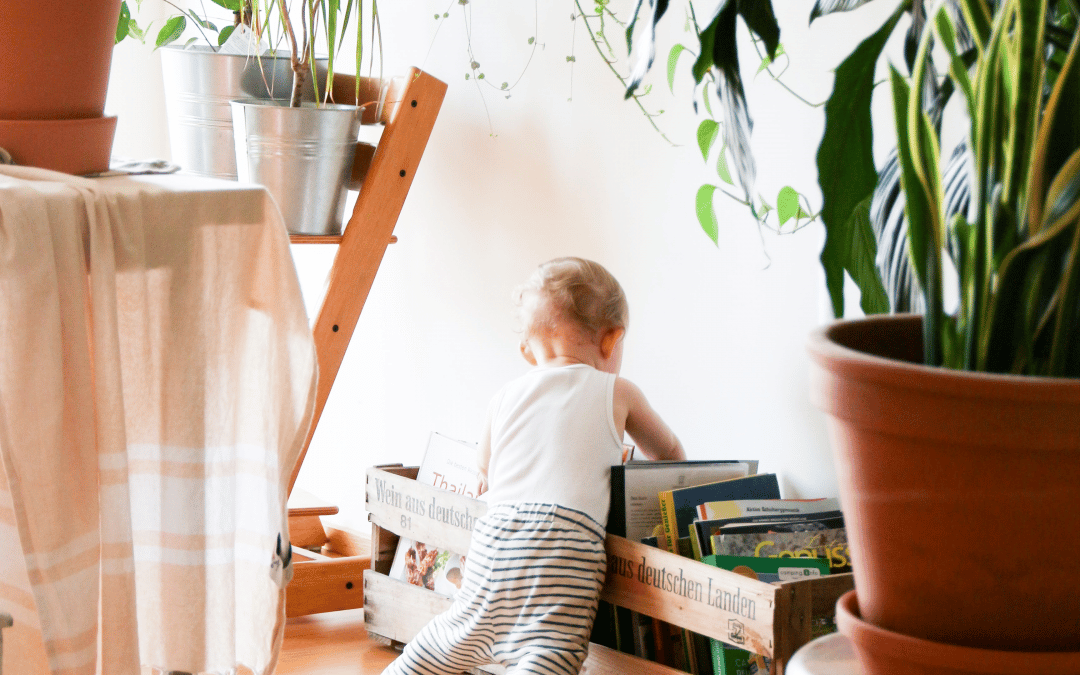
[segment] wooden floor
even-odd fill
[[[377,644],[369,639],[363,625],[363,609],[356,609],[288,619],[282,648],[276,675],[378,675],[399,654],[397,650]]]

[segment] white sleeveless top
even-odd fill
[[[584,512],[605,527],[607,523],[610,495],[610,467],[622,461],[622,443],[614,424],[613,395],[616,376],[582,364],[550,368],[536,368],[507,384],[492,400],[490,409],[492,454],[488,471],[489,491],[482,497],[490,504],[501,502],[535,502],[555,504]]]

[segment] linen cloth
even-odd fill
[[[460,675],[475,667],[496,664],[505,666],[507,675],[577,675],[587,657],[589,640],[606,572],[605,529],[585,513],[553,504],[500,502],[476,522],[465,564],[465,577],[451,607],[431,620],[405,647],[401,655],[384,670],[382,675]]]
[[[289,477],[311,421],[316,373],[314,346],[285,232],[275,205],[262,188],[181,176],[86,179],[35,169],[0,166],[0,455],[5,478],[0,484],[0,610],[13,614],[16,625],[5,632],[4,675],[41,674],[44,665],[56,675],[137,675],[142,672],[232,673],[241,665],[257,674],[273,672],[284,623],[284,587],[290,575],[286,502]]]

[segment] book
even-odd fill
[[[825,514],[816,514],[812,517],[792,518],[781,520],[773,520],[725,523],[719,529],[719,534],[737,534],[766,532],[771,533],[791,533],[838,529],[844,527],[843,515],[835,512],[829,512]]]
[[[697,508],[697,519],[708,520],[745,517],[760,515],[795,515],[840,510],[839,500],[834,498],[819,498],[802,500],[788,499],[779,499],[759,500],[755,499],[743,500],[709,501],[699,504]]]
[[[608,532],[637,542],[653,535],[653,529],[662,522],[658,495],[661,491],[682,487],[753,475],[757,473],[758,460],[710,460],[646,461],[633,460],[621,465],[612,466],[611,475],[611,499],[609,513]]]
[[[766,523],[808,523],[808,519],[818,524],[816,529],[824,529],[832,527],[843,527],[843,516],[840,510],[808,514],[755,515],[732,518],[724,518],[709,520],[695,520],[690,529],[690,536],[694,558],[700,560],[703,556],[711,553],[710,540],[713,535],[720,534],[722,529],[734,533],[737,527],[742,526],[750,527]],[[788,531],[792,531],[797,525],[791,525]],[[803,529],[809,529],[810,525],[806,525]]]
[[[767,524],[760,524],[758,532],[724,533],[722,528],[720,534],[710,536],[711,546],[713,554],[787,559],[798,558],[820,559],[828,562],[832,574],[851,572],[851,557],[845,527],[838,528],[788,532],[775,531],[777,527],[771,527]]]
[[[388,576],[452,597],[460,587],[464,571],[464,561],[462,556],[454,552],[438,549],[402,536],[398,543]],[[437,432],[431,432],[426,450],[418,471],[417,481],[452,492],[476,498],[479,490],[479,473],[477,465],[478,448],[476,444],[453,439]]]
[[[776,474],[756,474],[701,484],[665,490],[657,493],[661,511],[661,519],[668,542],[668,550],[674,553],[680,553],[680,540],[685,541],[684,548],[681,553],[690,557],[689,529],[696,515],[698,505],[710,501],[724,501],[740,499],[780,499],[780,494],[778,481]]]
[[[705,564],[735,572],[747,577],[770,583],[776,583],[818,577],[829,574],[829,568],[825,560],[810,558],[761,558],[734,556],[706,555],[702,560]],[[769,659],[749,651],[737,645],[731,645],[719,640],[709,638],[714,675],[744,675],[769,673],[771,663]]]

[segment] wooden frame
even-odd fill
[[[612,535],[607,536],[608,572],[601,598],[608,602],[729,643],[738,644],[772,659],[774,674],[781,675],[794,652],[811,639],[812,618],[833,615],[838,597],[854,587],[852,575],[846,574],[772,585]],[[367,471],[366,493],[369,518],[373,524],[371,569],[364,571],[365,623],[368,633],[391,641],[408,642],[430,618],[450,605],[450,599],[387,577],[399,536],[406,536],[436,547],[464,553],[468,549],[473,523],[487,511],[483,502],[415,482],[416,467],[373,467]],[[593,644],[583,673],[640,673],[644,675],[669,675],[680,671]]]
[[[308,434],[289,481],[290,495],[388,244],[395,240],[393,231],[440,110],[448,85],[414,67],[406,76],[388,83],[361,77],[359,101],[355,92],[356,77],[335,74],[334,96],[339,103],[368,103],[377,101],[385,90],[385,104],[366,108],[364,122],[381,121],[386,124],[351,215],[340,237],[291,236],[292,243],[330,243],[338,245],[326,293],[313,328],[319,373],[314,413]],[[356,608],[363,606],[362,571],[370,566],[369,544],[362,536],[333,528],[324,528],[320,517],[337,512],[336,506],[322,509],[290,508],[289,518],[295,553],[294,576],[286,590],[286,614],[292,616]]]

